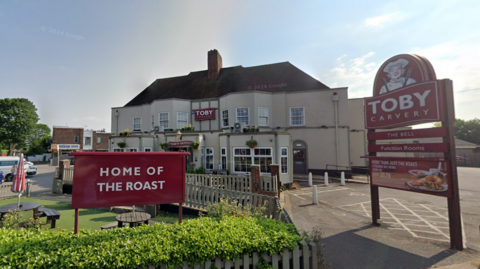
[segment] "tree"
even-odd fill
[[[467,120],[457,119],[455,120],[454,125],[455,137],[462,140],[472,143],[476,144],[480,144],[480,119],[475,118],[471,120]],[[441,127],[441,123],[434,123],[435,127]]]
[[[34,128],[39,119],[35,105],[27,99],[23,98],[13,98],[11,99],[7,98],[5,99],[0,99],[0,141],[1,141],[8,146],[9,153],[7,154],[11,155],[14,149],[17,144],[25,143],[29,135]]]
[[[49,141],[51,138],[50,133],[51,135],[51,129],[45,124],[43,124],[37,123],[28,137],[26,143],[28,146],[28,150],[27,155],[40,154],[47,152],[50,145]]]

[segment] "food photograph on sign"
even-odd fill
[[[446,162],[441,160],[437,161],[423,160],[406,160],[408,159],[395,160],[380,157],[370,159],[370,166],[372,170],[371,176],[372,184],[374,185],[398,189],[441,195],[447,195],[449,188],[449,176],[446,167]]]

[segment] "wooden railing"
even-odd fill
[[[282,253],[277,253],[270,255],[265,254],[261,255],[255,252],[250,254],[247,254],[235,260],[222,260],[219,258],[200,264],[199,263],[193,266],[189,266],[187,262],[185,261],[183,266],[174,268],[183,269],[209,269],[213,267],[220,269],[249,268],[258,268],[261,258],[274,268],[293,269],[318,269],[317,252],[318,247],[313,243],[307,243],[302,241],[293,250],[283,249]],[[158,267],[153,266],[149,266],[149,269],[160,268],[167,268],[163,265]]]
[[[261,178],[261,190],[264,191],[276,191],[278,190],[277,177],[278,176],[273,176],[273,177],[269,175],[262,175]]]
[[[14,184],[11,182],[5,182],[7,183],[0,184],[0,199],[6,199],[16,197],[18,196],[18,194],[11,191],[11,186]]]
[[[63,174],[61,177],[59,171],[59,167],[56,167],[55,170],[55,178],[60,178],[67,184],[73,184],[73,181],[74,167],[66,168],[63,169]]]
[[[210,206],[221,201],[222,198],[230,202],[237,202],[243,206],[249,205],[253,207],[260,206],[264,206],[267,208],[266,217],[280,220],[280,209],[277,197],[262,195],[249,192],[244,192],[202,185],[198,185],[186,182],[186,195],[185,206],[202,210],[206,210]]]
[[[227,190],[232,190],[242,192],[251,192],[251,185],[252,185],[250,176],[238,175],[217,175],[195,174],[186,174],[186,183],[191,184],[197,186],[205,186]]]

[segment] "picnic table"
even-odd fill
[[[123,227],[125,223],[129,223],[130,227],[135,227],[142,223],[148,225],[148,221],[150,220],[151,216],[150,214],[142,212],[130,212],[128,213],[124,213],[117,216],[116,219],[118,223],[118,227]]]
[[[33,216],[35,219],[38,213],[38,209],[41,205],[40,203],[32,202],[21,202],[19,207],[18,208],[18,203],[14,203],[5,205],[4,206],[0,206],[0,219],[4,219],[2,217],[10,211],[28,211],[33,210]]]

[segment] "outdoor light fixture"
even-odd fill
[[[182,138],[182,134],[179,129],[176,134],[176,136],[177,140],[181,140]]]

